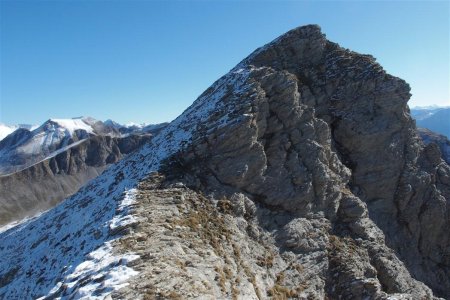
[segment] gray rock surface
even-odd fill
[[[445,136],[434,132],[425,128],[417,128],[419,135],[424,143],[427,145],[431,143],[434,143],[438,145],[442,156],[442,160],[443,158],[447,164],[450,164],[450,140]]]
[[[358,254],[354,261],[363,265],[361,270],[375,268],[377,276],[364,278],[364,271],[350,270],[342,282],[331,280],[333,288],[324,288],[329,292],[335,288],[341,289],[343,298],[358,299],[370,291],[364,288],[366,280],[375,280],[387,293],[412,293],[412,298],[431,297],[430,289],[415,280],[423,281],[439,296],[450,298],[449,227],[449,167],[440,157],[439,148],[431,145],[424,147],[418,136],[407,106],[410,88],[404,81],[386,73],[373,57],[352,52],[328,41],[317,26],[307,26],[292,30],[269,44],[257,50],[236,67],[233,72],[249,72],[245,90],[236,91],[231,88],[225,95],[220,95],[224,105],[223,110],[217,111],[195,135],[192,147],[176,157],[171,165],[188,174],[186,182],[211,194],[242,192],[261,205],[270,207],[281,214],[302,220],[285,226],[279,239],[286,242],[281,248],[298,244],[295,252],[306,253],[320,249],[325,250],[330,243],[327,234],[335,234],[347,253],[348,243],[355,242],[355,252],[367,253],[367,257]],[[311,228],[327,232],[326,238],[309,243],[302,238],[315,230]],[[358,277],[362,280],[356,292],[349,291],[350,287]],[[269,227],[278,220],[261,220],[260,227]],[[207,90],[206,97],[217,97],[214,90]],[[233,118],[224,126],[220,126],[224,118]],[[348,263],[338,264],[338,273]],[[372,296],[377,295],[378,288],[371,288]],[[322,220],[318,225],[310,220]]]

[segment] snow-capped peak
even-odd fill
[[[47,158],[52,156],[62,149],[66,149],[88,138],[92,135],[111,135],[113,136],[120,135],[117,131],[107,128],[96,120],[91,118],[74,118],[72,119],[49,119],[40,126],[31,131],[25,130],[16,130],[0,141],[0,174],[9,174],[25,168]],[[7,126],[5,132],[12,131]]]
[[[91,124],[94,123],[90,120],[96,120],[91,118],[87,118],[79,117],[81,118],[63,119],[50,119],[48,122],[56,123],[58,125],[62,128],[66,130],[71,135],[73,135],[76,130],[83,130],[89,133],[93,133],[94,132],[93,128]]]

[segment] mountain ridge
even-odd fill
[[[357,54],[328,41],[317,25],[295,28],[253,53],[211,86],[187,109],[137,152],[114,165],[60,205],[37,218],[1,233],[0,254],[8,260],[1,261],[0,296],[102,298],[108,296],[124,299],[176,296],[188,298],[206,297],[259,299],[294,296],[301,299],[330,297],[386,299],[437,299],[434,295],[447,297],[450,292],[448,255],[449,243],[447,232],[450,167],[442,161],[437,147],[421,145],[406,105],[410,88],[404,81],[386,73],[371,56]],[[161,248],[147,242],[152,236],[141,228],[154,221],[165,241]],[[159,262],[161,269],[152,269],[151,259],[172,254],[177,258]],[[204,263],[188,259],[193,255],[188,248],[208,258]],[[121,278],[114,287],[109,280],[119,273]],[[134,265],[144,277],[132,277]],[[147,277],[155,286],[141,286]],[[103,260],[97,253],[98,249],[108,253]],[[164,218],[164,206],[173,213]],[[54,249],[50,253],[42,254],[41,249]],[[184,236],[180,229],[195,234]],[[37,282],[33,287],[20,282]],[[241,236],[241,245],[232,236]],[[209,287],[210,295],[199,287]],[[15,246],[17,239],[26,241]],[[80,250],[73,243],[84,245]],[[217,219],[200,218],[211,215]],[[52,262],[48,269],[44,261]]]

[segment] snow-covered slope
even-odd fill
[[[149,143],[136,153],[126,158],[106,171],[60,205],[37,218],[27,221],[0,234],[0,280],[0,299],[16,299],[35,298],[58,295],[68,298],[100,299],[115,289],[125,284],[127,277],[136,273],[126,266],[127,261],[137,258],[131,254],[127,256],[113,255],[111,244],[123,225],[135,221],[132,216],[127,215],[127,205],[132,204],[133,188],[152,171],[158,170],[162,161],[190,143],[193,134],[198,126],[206,126],[205,120],[224,103],[218,101],[230,88],[238,92],[246,87],[240,85],[251,71],[240,70],[229,74],[218,81],[188,109],[168,126]],[[228,121],[226,119],[215,120],[217,125]],[[208,96],[212,89],[214,97]]]
[[[55,128],[64,130],[70,134],[75,134],[73,133],[77,130],[84,130],[89,133],[93,133],[94,131],[92,125],[93,124],[90,124],[82,118],[78,118],[74,119],[53,119],[49,120],[51,121],[56,125]]]

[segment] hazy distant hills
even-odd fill
[[[417,127],[426,128],[430,130],[444,135],[450,138],[450,107],[416,107],[411,109],[412,116],[416,121]]]

